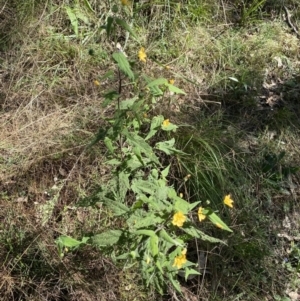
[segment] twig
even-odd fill
[[[300,39],[300,35],[297,29],[293,23],[292,22],[290,18],[291,18],[291,15],[286,6],[283,6],[284,9],[286,14],[286,20],[290,28],[292,29],[299,39]]]

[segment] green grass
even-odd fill
[[[167,299],[187,300],[188,295],[206,300],[292,300],[289,294],[296,292],[299,282],[297,275],[300,260],[298,241],[289,241],[277,235],[281,233],[294,237],[299,236],[299,207],[297,203],[299,179],[299,102],[300,84],[298,70],[299,40],[282,18],[283,9],[279,1],[266,1],[264,6],[251,10],[258,1],[245,1],[244,9],[238,10],[233,3],[203,0],[174,3],[169,1],[139,2],[135,3],[134,28],[147,52],[148,60],[146,68],[148,76],[175,79],[175,84],[186,92],[188,96],[172,97],[170,105],[163,103],[159,109],[174,123],[182,126],[176,134],[177,147],[189,155],[172,158],[172,175],[169,180],[189,201],[209,202],[233,230],[233,234],[224,233],[204,222],[203,227],[208,234],[225,240],[227,245],[215,245],[198,241],[190,243],[193,250],[200,250],[207,254],[207,273],[186,283],[182,278],[183,296],[169,289]],[[101,28],[109,12],[118,1],[103,3],[89,1],[94,13],[89,10],[84,1],[78,1],[89,23],[79,19],[77,37],[66,12],[67,1],[28,1],[0,3],[5,9],[5,20],[0,20],[1,76],[0,117],[0,263],[0,294],[4,300],[161,300],[152,288],[144,288],[139,271],[135,266],[127,270],[94,248],[86,247],[68,253],[60,259],[54,240],[61,234],[79,238],[90,233],[100,233],[120,222],[100,204],[89,207],[76,207],[83,200],[89,200],[99,186],[108,182],[112,174],[105,162],[108,156],[102,143],[86,148],[105,123],[104,118],[113,116],[113,107],[102,109],[103,94],[117,85],[114,79],[101,80],[103,75],[114,68],[109,59],[114,50],[113,41],[123,45],[127,35],[123,29],[115,30],[109,40]],[[129,37],[125,50],[131,62],[136,61],[139,44]],[[292,19],[296,25],[300,9],[297,1],[289,1],[285,4],[293,14]],[[41,211],[51,200],[55,201],[45,226],[41,224]],[[228,210],[221,205],[223,197],[230,193],[234,200],[234,209]],[[282,100],[272,108],[264,103],[275,93]],[[120,6],[117,16],[124,16],[130,23],[130,13]],[[286,219],[293,220],[289,227],[283,223]],[[172,67],[168,71],[156,62]],[[95,78],[101,83],[99,87],[94,84]],[[269,8],[275,8],[272,16]],[[185,182],[188,173],[192,176]]]

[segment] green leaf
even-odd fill
[[[134,79],[134,75],[131,69],[128,61],[124,54],[121,52],[116,52],[112,54],[113,58],[117,63],[120,70],[127,76],[132,80]]]
[[[133,234],[137,235],[141,235],[150,236],[148,237],[156,236],[155,232],[153,230],[141,229],[139,230],[137,230],[133,232]]]
[[[185,280],[187,281],[189,276],[192,275],[200,275],[202,274],[197,271],[193,269],[187,268],[185,270]]]
[[[189,211],[190,211],[196,207],[197,205],[201,203],[201,201],[197,201],[191,204],[190,205]]]
[[[140,180],[134,180],[132,183],[131,188],[135,193],[139,194],[145,192],[143,193],[149,194],[151,195],[155,193],[156,188],[157,188],[155,184],[148,181]]]
[[[210,211],[207,216],[208,216],[208,217],[214,225],[215,225],[219,228],[230,232],[234,232],[217,216],[214,212]]]
[[[79,33],[78,32],[78,20],[76,15],[74,11],[71,7],[67,6],[66,7],[66,11],[68,15],[70,21],[74,31],[75,34],[78,38]]]
[[[174,288],[180,293],[181,293],[181,288],[179,283],[178,280],[174,279],[172,274],[169,273],[168,276],[169,279]]]
[[[175,139],[173,137],[171,140],[167,141],[160,142],[156,143],[155,148],[162,151],[168,155],[177,154],[186,154],[178,150],[174,147],[173,147],[175,143]]]
[[[76,15],[77,19],[79,19],[84,22],[84,23],[88,25],[89,23],[89,17],[88,19],[87,15],[84,14],[82,8],[80,6],[76,5],[74,8],[74,12]]]
[[[108,198],[105,198],[105,199],[104,203],[106,207],[107,207],[113,212],[114,216],[120,216],[126,214],[129,210],[129,208],[125,205],[118,201],[115,201]],[[102,201],[103,203],[103,200],[99,200]]]
[[[107,148],[110,152],[112,154],[114,154],[115,150],[115,148],[112,143],[112,141],[109,137],[105,137],[104,140],[104,142]]]
[[[96,245],[100,247],[103,246],[111,246],[117,243],[122,235],[124,233],[120,230],[108,230],[108,231],[98,234],[92,237],[92,241],[94,245]]]
[[[168,165],[161,173],[163,179],[164,179],[168,176],[170,168],[170,165]]]
[[[164,78],[160,78],[156,79],[147,84],[146,88],[147,86],[148,88],[156,86],[163,85],[168,83],[168,80]]]
[[[189,212],[190,208],[190,203],[189,203],[181,198],[179,197],[177,197],[175,202],[174,207],[176,210],[177,211],[181,211],[183,214],[187,214]]]
[[[177,131],[175,130],[179,127],[178,126],[172,123],[169,123],[166,127],[163,123],[161,126],[161,129],[165,131]]]
[[[140,148],[141,152],[143,152],[145,156],[155,163],[159,165],[160,165],[160,163],[157,157],[154,153],[152,148],[143,138],[136,134],[132,134],[128,132],[127,128],[126,128],[124,129],[123,129],[122,133],[127,139],[127,143],[133,146],[136,146]]]
[[[204,241],[208,241],[212,243],[220,243],[225,244],[223,241],[217,238],[212,237],[206,234],[200,230],[192,226],[187,228],[183,227],[181,228],[184,232],[188,234],[194,238],[196,238],[200,239]]]
[[[164,201],[168,200],[167,199],[169,187],[165,187],[167,186],[163,187],[159,187],[156,192],[154,196],[157,200]],[[165,209],[163,208],[162,208],[160,209]]]
[[[129,226],[129,227],[137,229],[142,228],[146,228],[150,226],[156,226],[156,225],[161,223],[165,220],[158,216],[157,216],[152,212],[145,212],[145,210],[143,209],[136,209],[134,213],[130,215],[130,218],[126,221]]]
[[[133,147],[133,150],[132,150],[134,154],[135,154],[139,161],[140,161],[141,165],[145,165],[144,164],[142,157],[141,152],[139,147]]]
[[[88,9],[90,12],[95,13],[90,4],[88,0],[84,0],[85,5]]]
[[[117,18],[115,18],[115,22],[126,30],[136,39],[138,39],[137,36],[133,30],[124,20]]]
[[[156,261],[156,263],[155,264],[158,269],[162,275],[164,274],[160,261]]]
[[[114,71],[112,70],[108,70],[110,71],[107,71],[104,75],[100,77],[100,81],[101,79],[102,81],[106,79],[112,79],[110,80],[114,79]]]
[[[113,17],[108,17],[107,20],[106,28],[107,36],[109,37],[112,30],[112,27],[114,19]]]
[[[158,245],[159,239],[157,235],[153,236],[151,236],[150,239],[150,249],[153,257],[154,257],[158,254],[159,250]]]
[[[121,165],[122,162],[116,159],[112,159],[110,160],[105,162],[106,164],[113,165]]]
[[[114,90],[112,91],[110,91],[103,95],[104,99],[104,101],[101,106],[104,108],[108,106],[111,102],[119,97],[119,94]]]
[[[162,123],[164,119],[165,118],[161,115],[160,115],[153,117],[153,118],[151,122],[150,130],[148,134],[145,139],[146,140],[147,140],[154,136],[156,133],[161,127]]]
[[[131,99],[127,99],[125,100],[120,102],[120,109],[123,110],[127,110],[132,109],[132,107],[135,102],[138,98],[139,97],[135,97]]]
[[[59,244],[60,244],[65,247],[71,248],[72,247],[76,247],[84,243],[81,241],[79,241],[71,237],[62,235],[61,237],[60,235],[56,242]]]
[[[176,246],[183,246],[183,242],[179,241],[176,241],[178,240],[172,238],[164,229],[163,229],[159,231],[159,237],[160,237],[170,243],[171,243]]]
[[[186,94],[184,91],[177,87],[168,83],[167,84],[169,91],[179,94],[187,95]]]

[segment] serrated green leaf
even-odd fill
[[[125,129],[123,129],[122,133],[127,139],[127,143],[133,146],[135,146],[139,147],[142,153],[148,158],[155,163],[159,165],[161,165],[161,164],[158,159],[158,158],[154,153],[152,148],[143,138],[136,134],[129,133],[126,127]]]
[[[129,210],[129,208],[125,205],[118,201],[110,200],[112,199],[105,198],[104,201],[105,206],[109,208],[112,211],[115,216],[120,216],[126,214]],[[99,201],[102,201],[103,203],[103,199]]]
[[[174,288],[180,293],[181,293],[181,288],[179,283],[178,280],[174,279],[172,275],[172,274],[169,273],[168,276],[169,279]]]
[[[108,230],[108,231],[98,234],[92,237],[92,241],[94,245],[96,245],[100,247],[103,246],[111,246],[117,243],[122,235],[124,233],[120,230]]]
[[[146,228],[150,226],[154,226],[163,222],[165,220],[158,216],[157,216],[153,213],[149,212],[145,212],[145,210],[143,209],[136,209],[134,213],[130,215],[130,218],[126,221],[129,226],[129,227],[137,229],[142,228]]]
[[[127,76],[132,80],[134,79],[134,75],[132,71],[129,63],[127,59],[123,53],[121,52],[116,52],[112,54],[113,59],[117,62],[119,69]]]

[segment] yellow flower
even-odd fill
[[[151,260],[149,256],[147,256],[146,263],[149,264]]]
[[[98,80],[94,80],[93,82],[96,86],[100,86],[100,82]]]
[[[170,68],[171,67],[167,65],[166,64],[165,69],[169,70]]]
[[[226,195],[223,202],[224,202],[224,204],[231,208],[233,208],[233,202],[235,202],[231,199],[231,195],[229,194],[230,195]]]
[[[175,257],[173,267],[177,267],[179,269],[187,262],[186,255],[187,250],[186,248],[180,253],[182,254]]]
[[[129,0],[121,0],[122,5],[127,6],[131,3],[130,2]]]
[[[145,52],[145,48],[143,47],[142,46],[138,53],[139,60],[145,63],[146,63],[146,60],[147,56]]]
[[[170,122],[169,119],[167,119],[163,121],[162,125],[165,127],[169,126]]]
[[[201,207],[199,207],[198,212],[198,217],[200,222],[204,220],[206,217],[207,216],[203,214],[203,208]]]
[[[169,82],[169,84],[173,85],[175,82],[175,80],[174,79],[170,79]]]
[[[186,221],[186,217],[182,212],[179,212],[175,213],[173,217],[172,224],[179,227],[182,227],[185,221]]]

